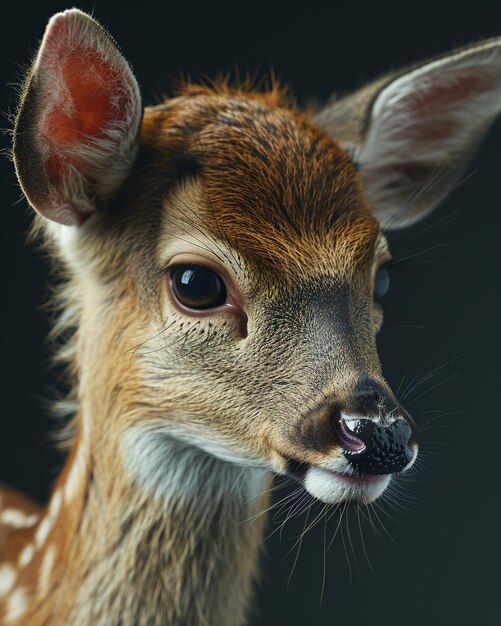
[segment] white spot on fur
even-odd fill
[[[76,457],[69,472],[67,476],[65,485],[64,490],[65,501],[68,501],[72,499],[76,491],[79,481],[79,476],[78,457]]]
[[[82,448],[80,443],[76,454],[71,467],[67,476],[64,488],[64,497],[66,502],[67,502],[74,498],[81,484],[85,474],[85,470],[86,466],[85,459]]]
[[[53,522],[59,513],[61,507],[62,499],[62,494],[60,490],[57,490],[53,495],[50,503],[49,510],[49,515]]]
[[[38,547],[42,545],[46,540],[52,527],[52,518],[48,515],[44,517],[37,529],[35,537],[35,542]]]
[[[46,540],[60,511],[62,503],[62,491],[58,489],[54,493],[51,499],[47,513],[38,526],[35,536],[35,543],[37,547],[40,547]]]
[[[28,606],[26,592],[25,588],[18,588],[13,591],[8,600],[7,604],[6,621],[14,621],[19,619],[25,612]]]
[[[35,553],[35,548],[32,543],[24,547],[19,556],[18,563],[19,567],[23,568],[27,566],[32,560]]]
[[[5,596],[11,589],[16,579],[16,574],[15,570],[12,566],[8,564],[0,565],[0,597]]]
[[[54,545],[50,545],[47,550],[45,554],[41,565],[38,592],[41,597],[43,597],[46,595],[49,588],[50,579],[55,559],[56,553],[56,549]]]
[[[12,526],[18,528],[23,528],[30,527],[36,524],[39,518],[38,514],[27,515],[23,512],[16,509],[9,508],[4,510],[0,515],[0,522],[4,524]]]

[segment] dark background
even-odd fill
[[[501,290],[498,283],[501,191],[500,123],[492,129],[469,170],[471,174],[429,219],[391,240],[394,255],[403,259],[394,270],[391,294],[386,298],[386,321],[379,340],[384,369],[394,391],[436,370],[405,402],[421,428],[421,462],[413,478],[404,482],[406,491],[370,511],[375,529],[362,517],[363,544],[356,514],[350,510],[324,560],[324,521],[307,534],[287,589],[296,551],[289,553],[304,526],[304,516],[289,522],[267,541],[268,554],[263,563],[264,580],[258,596],[256,624],[385,626],[499,625],[499,559],[501,555],[499,468],[501,367],[499,363]],[[501,3],[454,4],[450,7],[410,5],[352,4],[341,2],[293,4],[269,2],[265,4],[124,3],[95,1],[77,3],[80,8],[92,11],[110,29],[136,71],[147,103],[183,71],[214,76],[219,71],[239,67],[241,71],[273,68],[303,101],[326,98],[334,91],[347,91],[386,71],[477,39],[501,33]],[[60,462],[47,440],[49,424],[44,406],[51,375],[47,371],[49,353],[43,340],[49,328],[40,307],[46,293],[47,261],[23,242],[32,214],[20,195],[10,161],[0,160],[2,203],[1,250],[2,272],[0,478],[43,500]],[[16,109],[15,83],[36,48],[49,15],[72,4],[40,1],[2,3],[0,10],[1,109],[6,112]],[[327,545],[334,533],[338,517],[334,516],[325,529]]]

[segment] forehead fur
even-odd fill
[[[186,175],[195,176],[203,191],[202,216],[205,225],[215,236],[223,239],[250,261],[274,268],[311,266],[312,262],[332,265],[332,254],[345,270],[371,257],[379,230],[377,221],[368,207],[359,176],[348,155],[303,116],[286,106],[278,90],[263,94],[218,89],[190,88],[185,94],[146,111],[142,134],[143,152],[149,154],[157,174],[177,179]]]

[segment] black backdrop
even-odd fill
[[[407,404],[421,427],[422,462],[415,478],[405,483],[409,500],[383,504],[371,512],[375,530],[362,518],[363,545],[356,515],[348,511],[349,527],[342,526],[324,558],[324,521],[307,534],[288,586],[296,552],[289,553],[303,527],[304,517],[291,521],[269,538],[263,566],[264,577],[256,603],[256,624],[360,625],[500,625],[498,564],[501,553],[499,442],[501,438],[499,399],[501,367],[499,363],[501,291],[497,277],[500,258],[501,215],[500,155],[501,125],[497,123],[470,168],[471,174],[433,215],[418,226],[392,239],[393,255],[404,258],[394,276],[379,344],[386,375],[395,390],[441,366],[436,374],[411,393]],[[385,71],[501,31],[501,3],[422,7],[417,3],[396,5],[331,3],[295,5],[288,3],[245,4],[144,2],[127,4],[97,0],[79,3],[80,8],[92,11],[112,31],[135,70],[147,101],[183,69],[187,73],[210,75],[238,66],[242,71],[273,67],[303,101],[311,98],[324,99],[334,90],[348,90]],[[0,478],[44,499],[60,459],[47,443],[48,418],[42,402],[51,378],[46,370],[48,355],[43,339],[48,327],[39,306],[46,291],[46,260],[23,243],[31,214],[17,189],[12,165],[3,158],[0,193],[2,197],[1,257],[2,271]],[[0,47],[1,110],[15,109],[15,83],[35,48],[50,14],[69,6],[60,2],[2,3]],[[336,529],[335,516],[326,528],[327,546]]]

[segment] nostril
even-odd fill
[[[344,419],[342,415],[337,415],[334,419],[334,429],[339,441],[343,448],[352,452],[360,452],[365,449],[366,445],[361,439],[357,437],[353,431],[349,427],[346,420]]]
[[[356,471],[362,474],[391,474],[402,471],[412,461],[415,454],[414,450],[410,447],[412,439],[412,429],[409,423],[403,418],[397,418],[394,422],[384,425],[369,418],[350,416],[343,416],[342,414],[334,419],[334,427],[345,457]]]

